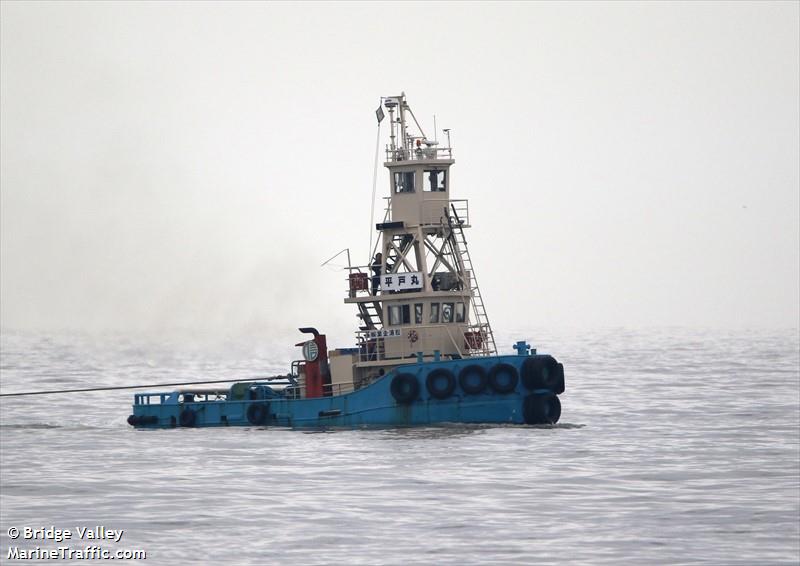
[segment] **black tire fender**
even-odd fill
[[[564,367],[562,363],[558,363],[557,378],[557,386],[554,390],[555,394],[560,394],[564,393],[565,389]]]
[[[518,371],[514,366],[506,363],[499,363],[492,368],[489,373],[489,383],[492,389],[496,392],[502,394],[510,393],[515,390],[519,380]],[[506,380],[502,380],[500,376],[506,374],[511,377]]]
[[[455,390],[456,386],[456,380],[452,372],[444,368],[438,368],[430,372],[426,379],[426,387],[429,393],[434,397],[438,399],[445,399],[451,396]]]
[[[407,373],[397,375],[393,378],[390,386],[390,390],[392,395],[398,404],[409,404],[416,400],[420,391],[420,386],[418,380],[414,375]]]
[[[247,410],[246,415],[248,422],[254,425],[262,425],[266,423],[269,416],[269,403],[252,403]]]
[[[473,395],[482,393],[486,388],[488,384],[488,377],[485,368],[479,365],[474,364],[464,367],[459,373],[459,384],[464,393]],[[477,383],[471,380],[472,376],[477,376]]]
[[[523,416],[526,424],[556,424],[560,418],[561,412],[561,406],[560,401],[555,393],[549,393],[528,395],[523,402]]]
[[[180,412],[179,419],[179,423],[181,427],[192,427],[196,426],[197,416],[196,412],[189,408],[187,408]]]
[[[548,389],[558,394],[563,393],[564,389],[564,377],[563,364],[561,364],[550,355],[530,357],[524,361],[522,367],[522,381],[525,388],[529,390]]]

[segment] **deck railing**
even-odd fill
[[[454,208],[461,225],[465,227],[470,225],[469,212],[469,203],[468,199],[461,199],[439,198],[432,196],[426,196],[420,203],[420,218],[424,218],[425,209],[434,206],[438,203],[442,211],[442,217],[433,222],[422,225],[425,226],[437,226],[441,224],[448,225],[447,216],[450,216],[450,210]],[[392,216],[392,196],[387,197],[382,197],[385,202],[384,209],[385,214],[383,222],[390,222],[394,220]],[[452,218],[453,223],[456,224],[456,219]],[[428,195],[434,195],[438,193],[428,193]]]
[[[385,148],[386,162],[395,162],[419,160],[444,159],[453,159],[452,147],[440,147],[436,146],[424,147],[418,147],[410,150],[405,148],[396,148],[393,150],[388,146]]]
[[[323,395],[327,397],[341,395],[354,391],[354,385],[351,381],[344,383],[327,384],[323,385]],[[306,377],[302,374],[296,378],[296,383],[283,391],[287,399],[299,399],[305,397]]]

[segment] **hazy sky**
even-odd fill
[[[496,330],[549,326],[796,326],[798,322],[800,233],[799,8],[798,2],[662,3],[219,4],[2,2],[0,170],[2,328],[134,329],[154,332],[184,327],[270,336],[301,325],[316,325],[345,346],[356,327],[355,309],[343,304],[345,273],[318,265],[347,246],[357,262],[366,262],[378,97],[405,91],[418,118],[451,129],[456,161],[452,174],[453,198],[469,198],[473,227],[467,236],[489,315]],[[380,168],[379,195],[387,194],[388,175]]]

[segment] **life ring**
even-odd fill
[[[558,363],[552,356],[537,356],[526,359],[522,366],[522,382],[525,388],[529,390],[548,389],[558,394],[563,393],[565,389],[563,364]]]
[[[406,373],[395,376],[391,382],[390,389],[392,395],[398,404],[409,404],[416,400],[419,394],[420,387],[417,378],[411,374]]]
[[[526,424],[554,424],[558,422],[561,414],[561,406],[559,398],[552,392],[541,394],[532,394],[527,396],[523,403],[523,417]]]
[[[419,337],[418,334],[416,330],[410,330],[408,333],[408,338],[409,340],[412,344],[418,341]]]
[[[496,392],[502,394],[510,393],[515,390],[518,382],[518,370],[513,366],[506,363],[499,363],[492,368],[489,373],[489,383],[492,389]]]
[[[480,394],[486,389],[488,382],[487,374],[485,368],[479,365],[473,365],[465,366],[459,373],[459,384],[462,390],[467,394]]]
[[[445,399],[453,394],[456,386],[456,380],[452,372],[443,368],[433,370],[429,373],[426,379],[426,387],[429,393],[434,397],[438,399]]]
[[[253,403],[248,408],[246,414],[248,422],[254,425],[261,425],[265,424],[269,416],[269,403]]]
[[[187,408],[180,413],[179,418],[179,423],[181,427],[194,427],[196,424],[197,416],[195,411],[191,409]]]

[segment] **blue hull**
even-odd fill
[[[550,356],[536,355],[529,356],[509,355],[411,364],[398,367],[367,386],[346,394],[310,399],[294,399],[282,392],[275,392],[265,384],[252,384],[251,398],[245,399],[196,400],[182,401],[177,393],[137,393],[129,423],[139,428],[238,426],[337,427],[382,426],[413,426],[440,423],[487,423],[538,424],[558,422],[560,405],[557,395],[564,391],[563,367]]]

